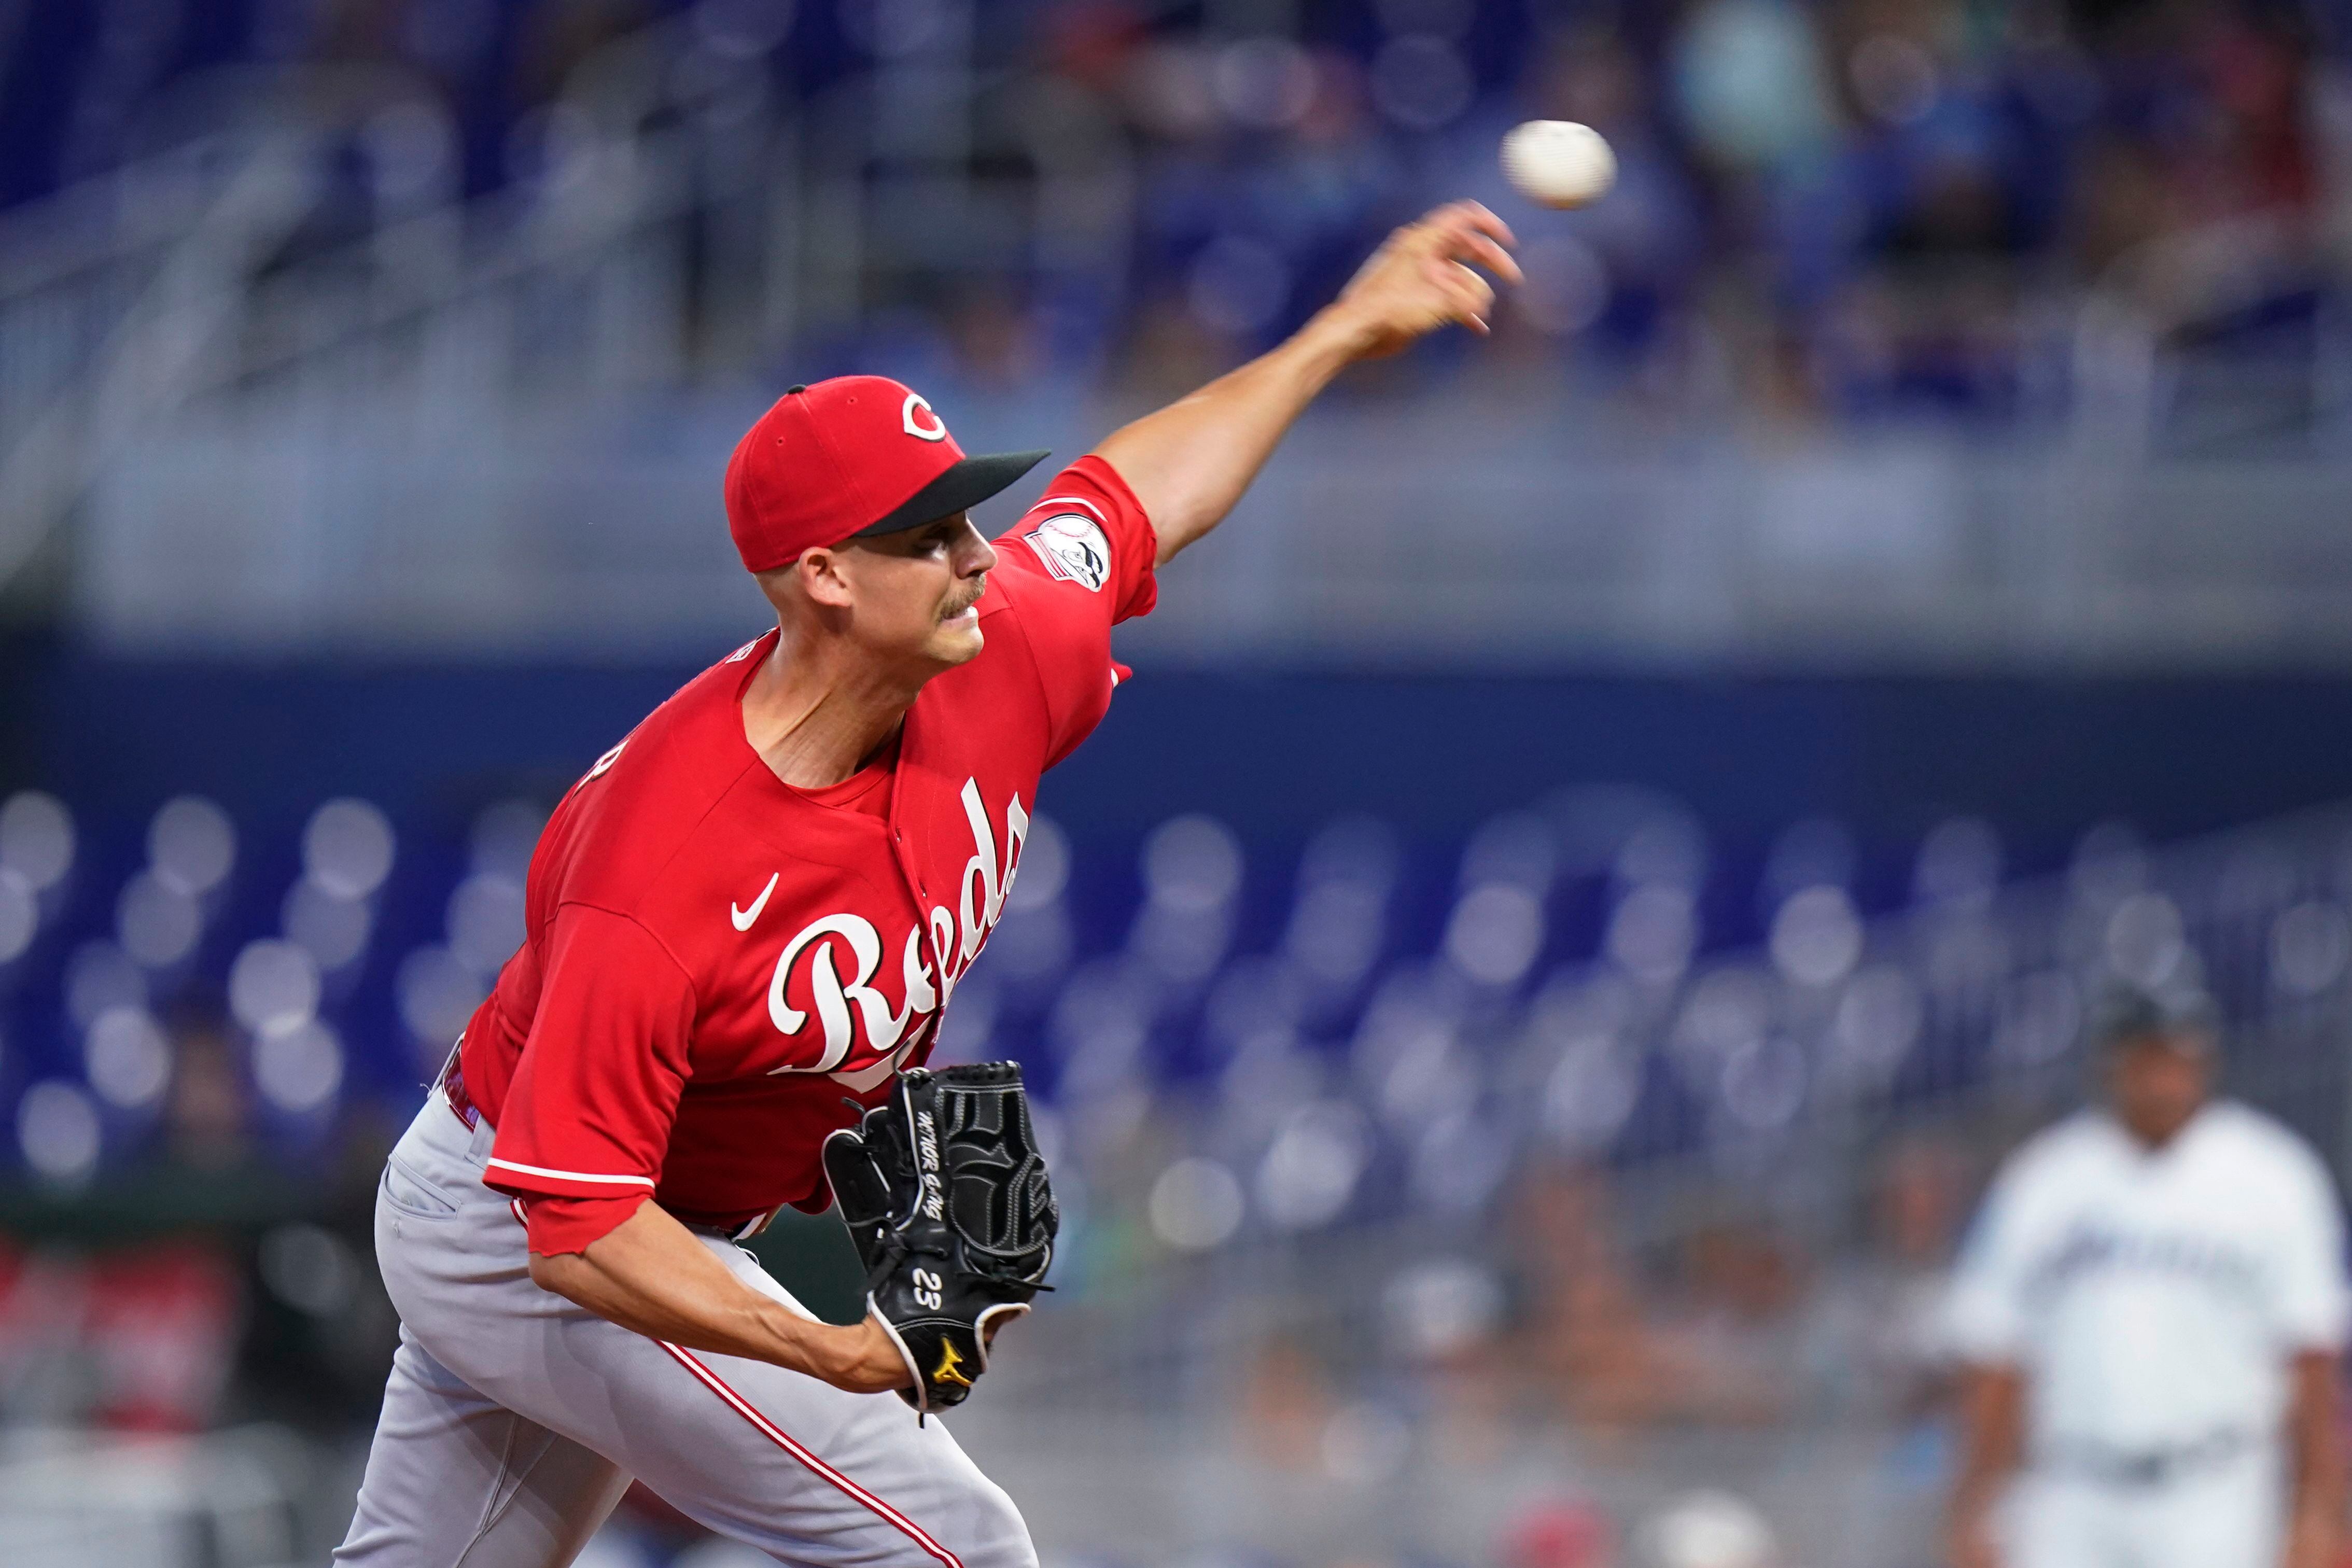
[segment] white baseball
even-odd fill
[[[1539,120],[1519,123],[1501,142],[1500,167],[1513,186],[1530,200],[1550,208],[1573,208],[1591,202],[1608,190],[1616,177],[1616,158],[1607,141],[1591,127],[1573,121]]]

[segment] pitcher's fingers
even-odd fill
[[[1482,327],[1493,310],[1496,300],[1496,290],[1485,277],[1457,262],[1455,266],[1457,278],[1456,288],[1466,298],[1473,314],[1478,319]]]
[[[1482,204],[1474,200],[1465,199],[1444,205],[1429,215],[1430,221],[1451,225],[1457,224],[1490,237],[1506,247],[1517,247],[1516,235],[1503,219]]]
[[[1449,304],[1465,297],[1465,278],[1478,279],[1479,275],[1471,271],[1461,263],[1444,257],[1433,257],[1424,262],[1423,275],[1435,289],[1440,299]]]
[[[1457,262],[1445,262],[1439,281],[1448,318],[1482,334],[1488,331],[1487,320],[1495,300],[1494,289],[1482,276]]]
[[[1471,261],[1485,267],[1500,278],[1516,284],[1524,281],[1524,274],[1515,258],[1500,244],[1485,234],[1473,229],[1452,231],[1446,254],[1457,261]]]
[[[1497,215],[1473,198],[1457,198],[1429,209],[1419,221],[1433,224],[1441,224],[1457,221],[1472,222],[1501,237],[1508,238],[1508,230]]]
[[[1424,265],[1424,276],[1432,280],[1450,298],[1458,294],[1491,301],[1494,297],[1493,286],[1484,274],[1459,259],[1441,257],[1430,258]]]
[[[1499,237],[1466,214],[1457,214],[1433,226],[1439,253],[1455,259],[1476,262],[1509,282],[1517,283],[1525,280],[1521,268],[1507,248],[1507,230]]]
[[[1490,211],[1475,201],[1463,200],[1442,205],[1396,231],[1396,236],[1406,237],[1421,248],[1433,251],[1452,247],[1465,234],[1483,235],[1507,247],[1517,243],[1508,226]]]

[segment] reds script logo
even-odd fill
[[[1054,578],[1078,583],[1091,592],[1099,592],[1110,575],[1110,549],[1099,523],[1083,514],[1070,513],[1049,517],[1023,538]]]
[[[945,1005],[1000,918],[1028,830],[1029,817],[1016,794],[1009,801],[1004,816],[1005,842],[1002,858],[975,780],[968,779],[960,795],[976,847],[961,876],[957,909],[931,908],[926,925],[911,928],[896,952],[904,1003],[897,1007],[874,985],[886,963],[885,941],[870,921],[851,912],[832,913],[811,922],[787,942],[775,965],[767,995],[771,1022],[787,1038],[799,1036],[811,1023],[809,1012],[792,1006],[789,997],[794,973],[805,967],[814,1016],[824,1033],[824,1046],[814,1065],[777,1067],[771,1073],[830,1073],[862,1092],[881,1082],[898,1066],[897,1051],[918,1037],[928,1016]],[[880,1059],[850,1074],[837,1071],[850,1056],[861,1025],[867,1045]]]

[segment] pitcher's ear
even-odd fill
[[[792,574],[793,589],[811,603],[834,607],[846,607],[851,602],[851,588],[844,569],[844,553],[832,548],[818,547],[806,552],[785,571]]]

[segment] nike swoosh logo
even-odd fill
[[[777,885],[780,877],[779,873],[772,873],[766,885],[748,910],[736,907],[730,900],[730,916],[734,928],[740,932],[748,931],[759,917]]]

